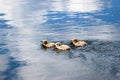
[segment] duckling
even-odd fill
[[[55,44],[56,48],[59,50],[70,50],[70,46],[62,44],[58,42],[56,43]]]
[[[51,48],[55,46],[55,43],[51,42],[48,43],[46,40],[42,40],[41,42],[43,46],[47,48]]]
[[[84,41],[80,41],[76,39],[72,39],[72,42],[75,47],[86,46],[88,44]]]

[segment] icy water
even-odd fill
[[[120,80],[120,0],[0,0],[0,80]],[[54,48],[49,49],[45,49],[41,46],[40,41],[44,39],[51,41],[60,42],[71,46],[71,50],[69,51],[58,52],[54,50]],[[84,40],[89,44],[84,47],[74,47],[71,43],[71,38],[76,38],[80,40]]]

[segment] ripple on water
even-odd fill
[[[70,59],[80,59],[82,60],[84,64],[86,64],[90,66],[96,71],[104,73],[103,72],[105,71],[110,73],[111,74],[116,76],[120,74],[120,61],[119,63],[120,59],[120,42],[115,41],[111,42],[113,41],[108,41],[92,40],[87,40],[85,41],[89,44],[87,46],[83,47],[74,47],[71,43],[71,41],[54,41],[56,42],[60,42],[64,44],[70,45],[71,46],[71,50],[68,52],[60,52],[59,54],[66,56],[67,57]],[[54,49],[50,49],[48,50],[52,50]],[[67,55],[64,55],[65,54],[67,53]]]

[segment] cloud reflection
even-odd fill
[[[52,4],[52,10],[55,11],[64,11],[77,12],[93,12],[102,10],[103,5],[103,1],[101,0],[66,0],[62,1],[64,0],[60,0],[58,1],[54,1]]]

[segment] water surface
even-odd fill
[[[0,80],[120,80],[120,34],[120,9],[119,0],[61,0],[11,0],[13,1],[7,0],[0,0]],[[45,50],[40,46],[40,41],[44,39],[51,41],[60,42],[71,46],[71,51],[57,53],[53,48]],[[72,46],[71,41],[72,38],[76,38],[81,40],[85,40],[88,44],[86,47],[80,47],[76,48]]]

